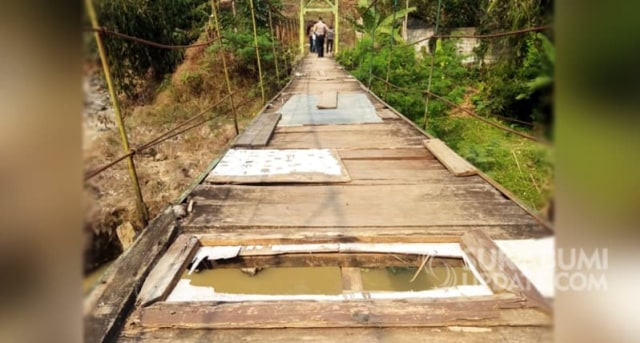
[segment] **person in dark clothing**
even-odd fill
[[[327,44],[326,49],[327,53],[331,53],[331,55],[333,51],[334,31],[332,27],[333,26],[329,26],[326,37],[327,39]]]
[[[314,42],[315,38],[312,29],[313,31],[314,26],[313,24],[309,24],[307,27],[306,33],[308,38],[309,38],[309,43],[310,51],[311,53],[315,52]]]
[[[316,37],[316,43],[315,45],[317,53],[318,53],[318,57],[323,57],[324,55],[324,42],[325,36],[328,31],[328,26],[322,21],[322,17],[319,17],[319,18],[318,22],[314,25],[313,32],[315,33]]]

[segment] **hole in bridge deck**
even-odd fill
[[[182,279],[189,282],[191,286],[202,287],[210,287],[217,293],[274,295],[293,295],[312,294],[335,295],[343,293],[343,282],[340,266],[286,267],[246,268],[245,269],[230,267],[239,264],[246,264],[248,261],[235,261],[231,259],[219,264],[214,261],[212,269],[205,269],[189,275],[187,270],[183,273]],[[355,267],[361,277],[361,290],[367,292],[381,291],[386,292],[407,292],[428,290],[465,285],[479,285],[480,283],[469,268],[465,266],[461,259],[452,265],[438,258],[432,258],[418,271],[419,267],[415,265],[408,265],[396,264],[392,266],[381,266],[365,268]],[[287,259],[287,255],[282,255],[280,259]]]
[[[340,267],[285,267],[283,268],[266,268],[258,271],[254,276],[235,268],[217,268],[205,270],[188,275],[188,271],[183,274],[182,278],[190,281],[191,285],[201,287],[213,287],[215,292],[241,294],[272,294],[281,295],[304,294],[323,294],[334,295],[342,293]]]

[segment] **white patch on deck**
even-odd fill
[[[215,168],[210,175],[215,176],[263,176],[282,175],[300,173],[316,173],[328,175],[342,175],[342,166],[337,157],[328,149],[300,149],[278,150],[245,150],[231,149],[225,155]]]
[[[478,296],[488,296],[493,294],[487,286],[483,285],[462,285],[450,287],[420,291],[406,292],[384,292],[372,291],[354,292],[335,295],[301,294],[288,295],[248,294],[222,293],[215,292],[214,287],[193,286],[189,279],[181,279],[165,302],[202,301],[237,302],[250,301],[288,301],[297,300],[330,301],[361,300],[367,299],[372,300],[383,300],[424,299]]]
[[[548,237],[540,239],[512,240],[494,240],[496,244],[504,253],[522,272],[526,278],[530,280],[542,295],[549,298],[554,297],[555,253],[555,237]]]

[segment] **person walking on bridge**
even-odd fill
[[[328,31],[328,27],[322,20],[322,16],[321,18],[320,16],[318,21],[314,26],[313,31],[316,35],[316,43],[315,45],[316,49],[317,54],[318,52],[318,57],[323,57],[324,55],[324,42],[325,36]]]

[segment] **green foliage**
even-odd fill
[[[553,80],[555,53],[553,45],[546,36],[539,34],[528,34],[524,40],[523,57],[516,68],[512,63],[498,61],[495,65],[483,67],[482,76],[484,80],[480,100],[476,101],[476,105],[480,111],[489,114],[498,114],[528,122],[534,122],[540,125],[547,137],[551,137],[551,127],[553,119],[552,104]]]
[[[413,7],[397,9],[383,18],[384,12],[375,6],[372,6],[368,0],[358,2],[358,15],[362,20],[362,25],[358,20],[351,16],[347,16],[346,19],[354,28],[358,32],[362,33],[366,39],[374,38],[377,47],[384,43],[389,42],[393,43],[402,42],[403,40],[400,34],[400,25],[405,15],[413,12],[417,9]]]
[[[353,75],[366,84],[369,82],[369,70],[375,76],[382,79],[386,78],[387,68],[389,72],[389,83],[404,87],[403,91],[387,85],[375,78],[371,78],[371,89],[377,93],[386,95],[386,101],[407,116],[418,123],[423,124],[425,101],[422,91],[428,88],[431,60],[435,57],[431,86],[431,91],[456,103],[460,102],[463,98],[465,87],[468,82],[468,70],[460,64],[460,60],[455,51],[455,45],[453,40],[448,40],[442,43],[435,55],[424,53],[417,57],[413,47],[394,47],[390,49],[389,46],[378,49],[375,54],[371,54],[371,41],[365,38],[358,42],[354,48],[343,50],[337,57],[338,61],[352,71]],[[440,101],[433,99],[429,102],[429,116],[443,116],[449,107]]]
[[[519,138],[467,117],[439,117],[430,122],[432,131],[437,137],[446,141],[448,145],[464,158],[486,173],[515,194],[531,208],[540,209],[544,208],[553,192],[553,187],[551,183],[553,179],[553,158],[552,151],[548,148],[539,144]]]
[[[99,24],[111,30],[152,41],[168,44],[188,44],[194,41],[199,35],[204,24],[208,18],[208,2],[204,0],[103,0],[95,3]],[[129,96],[133,96],[142,80],[148,79],[161,80],[165,74],[173,71],[182,58],[182,51],[176,50],[169,50],[152,47],[128,40],[108,35],[103,35],[109,63],[116,83],[119,89]]]
[[[455,0],[441,0],[441,11],[440,24],[445,32],[447,28],[468,27],[472,27],[477,25],[479,21],[479,16],[481,12],[481,1]],[[432,25],[435,25],[437,14],[437,9],[438,1],[428,0],[413,0],[418,11],[412,15]]]
[[[466,97],[486,110],[495,108],[494,101],[499,105],[507,99],[515,100],[518,95],[532,89],[534,79],[552,69],[553,49],[545,44],[542,38],[532,35],[529,52],[522,69],[517,70],[509,69],[505,64],[497,64],[495,69],[489,70],[471,66],[463,67],[457,54],[454,40],[438,41],[435,54],[422,53],[417,55],[412,47],[385,46],[372,50],[370,38],[361,39],[352,49],[342,50],[336,59],[367,85],[370,79],[369,72],[378,78],[385,79],[388,66],[390,71],[389,82],[404,88],[401,90],[387,86],[376,78],[371,78],[371,90],[382,97],[388,103],[422,127],[425,101],[421,91],[427,88],[432,58],[434,63],[431,88],[432,92],[460,105]],[[553,158],[549,149],[534,142],[527,141],[464,115],[452,116],[450,107],[434,98],[429,101],[429,132],[442,139],[457,152],[515,194],[532,208],[541,209],[546,205],[553,192]],[[534,101],[533,96],[541,89],[535,88],[531,98],[518,101]],[[495,94],[491,101],[486,100],[486,94]],[[509,72],[512,78],[502,79]],[[485,82],[478,82],[478,78],[485,78]],[[477,90],[468,93],[469,88]],[[491,72],[492,78],[485,77]],[[496,87],[502,84],[507,86]]]

